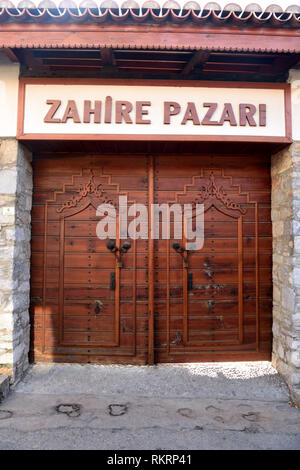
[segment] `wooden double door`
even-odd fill
[[[45,361],[142,364],[160,362],[182,362],[269,359],[271,348],[272,298],[271,260],[272,250],[269,161],[261,156],[183,155],[82,155],[63,157],[58,155],[38,156],[34,158],[34,191],[32,215],[31,305],[32,341],[31,352],[34,360]],[[204,246],[183,256],[173,248],[174,241],[184,248],[185,240],[175,239],[172,230],[170,239],[164,238],[162,232],[155,240],[151,232],[153,213],[150,209],[152,204],[183,205],[196,203],[204,205]],[[116,247],[121,248],[127,240],[132,246],[117,257],[107,246],[107,240],[98,239],[97,228],[101,218],[97,212],[99,204],[108,204],[116,209]],[[127,223],[130,233],[141,233],[141,238],[122,238],[119,221],[119,197],[127,200]],[[141,222],[142,207],[148,208],[148,220]]]

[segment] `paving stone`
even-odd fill
[[[99,449],[103,450],[160,449],[178,450],[183,449],[300,449],[300,410],[291,405],[288,390],[275,370],[267,363],[255,362],[245,365],[239,363],[209,364],[178,366],[135,367],[123,366],[67,365],[63,364],[34,366],[13,390],[0,406],[0,449]],[[182,395],[184,383],[189,389],[189,395]]]

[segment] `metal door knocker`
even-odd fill
[[[108,241],[106,247],[115,255],[117,262],[117,267],[122,267],[122,256],[126,253],[128,252],[131,247],[131,246],[130,242],[125,242],[121,248],[117,248],[115,240],[110,240]]]

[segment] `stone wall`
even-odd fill
[[[272,157],[271,171],[272,179],[272,211],[273,233],[273,365],[282,374],[289,386],[292,398],[296,403],[300,404],[300,142],[294,142],[290,147]]]
[[[30,266],[31,213],[32,193],[32,179],[31,156],[29,152],[13,138],[1,139],[0,150],[0,369],[10,372],[14,382],[19,380],[28,365],[29,333],[30,328],[29,319]]]

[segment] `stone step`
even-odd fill
[[[8,375],[0,374],[0,402],[8,395],[9,389],[9,377]]]

